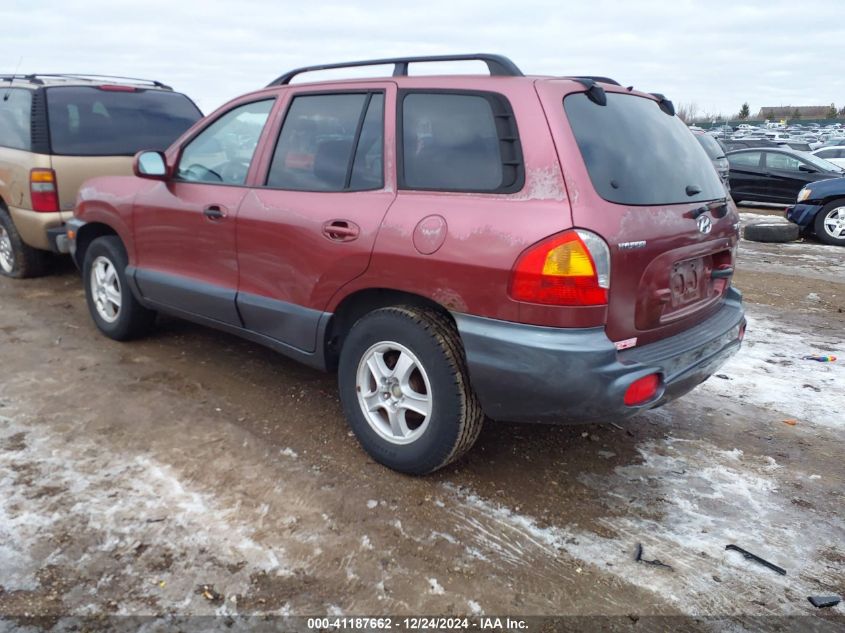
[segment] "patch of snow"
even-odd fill
[[[444,588],[441,586],[436,578],[428,578],[429,588],[429,592],[435,595],[443,595],[445,592]]]
[[[470,610],[473,615],[482,615],[483,611],[479,603],[473,600],[468,600],[467,604]]]
[[[298,458],[298,454],[292,449],[288,447],[284,448],[285,449],[280,450],[280,454],[294,459]]]
[[[845,391],[841,387],[845,382],[845,362],[821,363],[802,359],[807,355],[832,354],[845,357],[843,339],[830,333],[816,332],[776,321],[769,317],[749,310],[746,334],[741,350],[718,371],[732,380],[710,379],[697,389],[773,411],[770,422],[790,418],[834,428],[845,428]]]
[[[366,505],[368,509],[372,509],[376,508],[379,504],[378,500],[371,499],[369,500],[368,500]]]

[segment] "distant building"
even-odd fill
[[[830,106],[779,106],[777,107],[762,107],[757,115],[756,119],[794,119],[797,111],[799,118],[812,119],[824,119],[830,110]]]

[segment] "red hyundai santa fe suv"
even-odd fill
[[[639,92],[602,77],[527,77],[508,59],[495,54],[378,60],[304,68],[283,75],[266,88],[235,99],[195,125],[164,152],[141,152],[135,157],[134,176],[92,178],[81,189],[68,236],[76,263],[82,269],[89,310],[98,328],[112,339],[127,340],[147,332],[159,311],[240,335],[317,368],[337,372],[344,414],[360,442],[373,458],[399,472],[428,474],[458,458],[474,444],[484,419],[553,422],[619,419],[663,404],[705,381],[740,346],[745,324],[740,292],[731,287],[739,218],[706,154],[662,95]],[[393,64],[393,77],[291,84],[292,77],[315,69]],[[408,76],[409,63],[471,59],[487,63],[490,75]]]

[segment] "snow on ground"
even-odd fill
[[[72,443],[62,443],[47,433],[36,433],[30,425],[0,415],[0,443],[8,452],[0,476],[0,567],[4,587],[18,589],[35,589],[37,572],[46,565],[63,565],[81,569],[98,567],[111,553],[143,552],[147,543],[162,543],[183,554],[183,559],[197,571],[211,564],[212,556],[233,565],[245,560],[250,568],[278,574],[288,573],[280,552],[262,546],[251,537],[256,527],[242,522],[234,510],[220,507],[212,496],[195,491],[166,465],[146,456],[104,452],[96,445],[78,436]],[[177,574],[175,568],[148,579],[151,590],[160,580],[171,586],[181,585],[186,597],[194,592],[193,576]],[[231,574],[227,592],[247,589],[246,571]],[[63,546],[71,538],[96,544],[77,551],[78,559]],[[65,502],[68,498],[75,500],[70,508]]]
[[[701,386],[699,390],[771,410],[801,422],[810,422],[829,427],[845,428],[845,351],[845,340],[831,331],[813,331],[776,320],[752,308],[747,311],[748,325],[742,349],[717,373],[728,378],[713,377]],[[839,359],[835,362],[823,363],[803,359],[811,355],[834,355]]]
[[[618,467],[611,477],[583,474],[580,481],[594,489],[597,497],[609,498],[624,511],[599,521],[612,538],[573,525],[541,527],[535,519],[466,491],[445,485],[448,491],[462,502],[460,536],[466,547],[491,550],[516,567],[539,556],[554,557],[560,550],[594,568],[655,592],[692,616],[801,614],[813,612],[805,596],[820,592],[819,586],[835,586],[840,573],[827,558],[831,543],[841,542],[845,535],[840,517],[812,512],[791,502],[778,478],[780,466],[772,459],[745,456],[741,450],[721,450],[705,440],[670,439],[638,446],[642,463]],[[788,569],[788,576],[779,575],[724,548],[733,542]],[[644,560],[659,559],[673,570],[634,562],[635,544],[642,543]],[[809,473],[801,475],[807,486],[813,485]]]

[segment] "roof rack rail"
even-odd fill
[[[0,80],[19,80],[28,81],[32,83],[40,84],[44,83],[43,79],[65,79],[89,81],[94,82],[100,80],[115,80],[126,81],[139,84],[144,84],[168,90],[173,90],[170,86],[156,80],[145,79],[112,75],[77,73],[35,73],[25,74],[22,73],[13,75],[0,75]]]
[[[285,73],[270,83],[267,87],[286,85],[296,76],[308,72],[345,68],[385,65],[394,65],[393,76],[407,76],[409,63],[431,62],[480,61],[486,63],[491,76],[501,76],[520,77],[524,74],[511,60],[504,56],[492,54],[458,54],[454,55],[442,55],[377,59],[318,65],[298,68]]]

